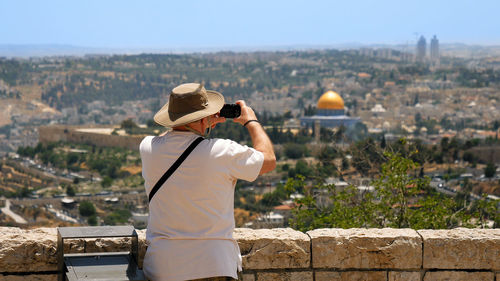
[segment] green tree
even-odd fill
[[[75,190],[72,185],[68,185],[66,189],[66,194],[71,197],[75,196]]]
[[[409,175],[410,170],[417,168],[418,164],[409,159],[397,154],[385,153],[388,161],[382,165],[381,175],[374,183],[380,202],[378,210],[385,219],[384,225],[400,228],[405,227],[411,227],[409,219],[410,219],[409,199],[414,197],[420,191],[422,187],[428,185],[429,179],[415,178]]]
[[[307,155],[308,151],[306,146],[302,144],[292,143],[286,143],[284,146],[284,152],[286,157],[292,159],[298,159]]]
[[[104,224],[109,225],[123,224],[128,222],[128,220],[132,215],[130,211],[125,209],[119,209],[115,210],[110,214],[104,218]]]
[[[485,177],[490,178],[491,178],[495,175],[496,169],[495,165],[493,163],[489,162],[486,166],[484,170],[484,173]]]
[[[494,204],[483,206],[487,200],[476,203],[478,212],[457,204],[453,199],[437,192],[429,187],[429,178],[413,176],[420,165],[409,158],[406,158],[397,153],[384,153],[387,160],[381,167],[380,177],[373,182],[376,192],[362,192],[351,186],[344,189],[338,189],[333,185],[318,184],[313,187],[306,188],[305,177],[290,178],[285,187],[290,193],[300,188],[306,193],[304,198],[296,200],[296,206],[292,211],[293,216],[290,222],[291,226],[302,231],[326,227],[339,227],[343,228],[358,227],[388,227],[421,229],[425,228],[434,229],[450,228],[458,226],[473,227],[472,214],[483,222],[487,219],[498,221],[498,206]],[[485,226],[484,222],[480,226]]]
[[[311,189],[305,189],[304,177],[300,176],[294,179],[290,178],[287,182],[285,188],[290,191],[294,191],[302,188],[306,193],[304,198],[296,199],[296,206],[292,211],[293,216],[289,224],[294,228],[303,231],[324,227],[335,228],[370,227],[376,227],[375,206],[372,193],[366,193],[359,194],[356,188],[350,186],[342,190],[337,190],[334,185],[327,185],[319,184]]]
[[[88,217],[96,214],[96,210],[93,203],[92,203],[88,201],[82,201],[79,206],[79,212],[81,216],[83,216]]]
[[[120,126],[123,129],[127,129],[138,128],[137,124],[131,119],[125,119],[127,120],[123,120]]]
[[[87,220],[87,223],[92,226],[96,226],[97,224],[97,217],[94,213],[94,215],[89,216]]]
[[[104,188],[110,187],[113,181],[111,177],[108,176],[104,176],[101,182],[101,186]]]

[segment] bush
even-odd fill
[[[484,170],[484,173],[485,177],[490,178],[491,178],[495,175],[496,169],[495,165],[494,164],[490,162],[491,163],[488,163]]]
[[[286,157],[292,159],[298,159],[303,157],[307,155],[308,151],[306,146],[302,144],[290,143],[286,143],[284,146],[284,152]]]
[[[113,180],[108,176],[104,176],[103,180],[101,182],[101,186],[104,188],[110,187],[112,183]]]
[[[119,209],[114,211],[109,215],[104,218],[104,224],[109,225],[124,224],[128,222],[128,220],[132,215],[130,211],[125,209]]]
[[[97,224],[97,219],[96,215],[93,215],[89,217],[88,216],[87,223],[92,226],[96,226]]]
[[[92,216],[96,214],[96,210],[93,204],[94,203],[92,203],[88,201],[82,201],[79,206],[79,212],[81,216],[85,216],[86,217]]]
[[[409,158],[403,157],[399,154],[385,153],[387,162],[383,164],[379,178],[373,182],[376,193],[358,191],[355,187],[350,186],[341,190],[337,189],[332,185],[319,184],[310,189],[306,188],[305,178],[300,176],[295,179],[290,178],[285,187],[288,193],[302,189],[306,191],[304,198],[296,200],[290,225],[294,228],[303,231],[319,228],[367,228],[372,227],[381,228],[386,227],[424,229],[440,229],[453,228],[458,226],[471,227],[485,227],[487,219],[496,222],[493,227],[497,227],[500,217],[498,210],[498,201],[489,201],[484,198],[470,203],[468,207],[464,208],[464,203],[438,193],[429,186],[429,181],[427,177],[421,178],[411,175],[420,166]]]

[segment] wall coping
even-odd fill
[[[317,280],[322,276],[343,276],[344,272],[386,272],[388,276],[420,276],[417,280],[425,280],[424,276],[436,276],[435,272],[450,272],[479,273],[490,272],[492,276],[500,273],[500,229],[471,229],[461,228],[446,230],[378,229],[316,229],[305,233],[288,228],[256,229],[236,228],[233,236],[238,242],[242,254],[244,273],[250,276],[252,280],[286,273],[289,279],[293,272]],[[0,227],[1,240],[0,245],[0,281],[2,276],[34,274],[50,276],[57,274],[57,228],[39,228],[27,230],[15,227]],[[124,250],[130,247],[125,238],[106,239],[70,240],[65,244],[65,252],[81,253],[86,252],[104,252]],[[139,263],[142,267],[142,260],[147,248],[145,238],[145,230],[137,230],[139,237]]]

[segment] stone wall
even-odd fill
[[[135,135],[131,136],[109,135],[96,133],[77,131],[78,126],[41,126],[39,129],[39,142],[43,143],[64,141],[65,142],[79,143],[98,146],[96,147],[121,147],[133,150],[138,150],[140,143],[144,137],[144,136]]]
[[[304,233],[290,229],[236,229],[234,235],[240,246],[243,259],[243,279],[248,281],[261,280],[384,280],[388,281],[405,280],[465,280],[469,281],[478,280],[500,281],[500,229],[469,229],[459,228],[451,230],[371,229],[318,229]],[[0,226],[0,280],[57,280],[56,241],[56,228],[42,228],[30,230]],[[83,252],[124,250],[129,246],[124,239],[96,239],[92,240],[71,240],[65,244],[65,252]],[[144,230],[139,230],[140,246],[140,264],[146,250]]]

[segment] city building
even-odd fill
[[[425,36],[421,36],[417,43],[416,52],[416,62],[424,63],[426,56],[426,39],[423,37]]]
[[[312,127],[317,121],[321,127],[334,128],[342,126],[347,127],[353,126],[360,121],[360,117],[352,117],[345,115],[344,101],[341,96],[337,93],[333,91],[326,91],[319,99],[317,105],[317,114],[312,116],[308,116],[302,117],[300,119],[301,126],[305,127],[307,126]]]
[[[434,36],[431,40],[430,45],[430,54],[431,62],[434,64],[439,64],[439,42],[435,34]]]

